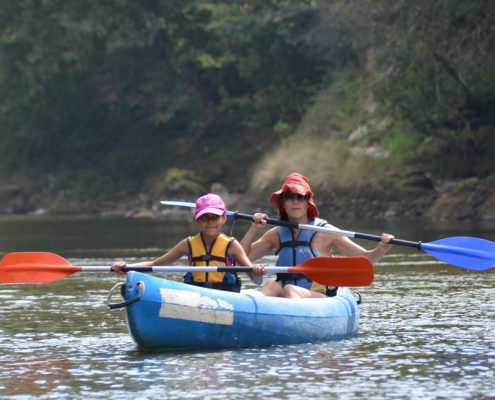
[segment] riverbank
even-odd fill
[[[380,190],[359,189],[343,192],[328,192],[314,188],[317,195],[316,199],[322,215],[328,218],[374,218],[381,219],[402,218],[426,218],[444,220],[495,220],[495,191],[488,183],[475,178],[462,180],[411,184]],[[132,194],[123,194],[92,200],[69,200],[46,198],[36,194],[25,193],[20,189],[4,188],[0,193],[0,215],[95,215],[107,217],[153,218],[175,220],[185,220],[190,218],[191,212],[186,208],[162,206],[158,201],[168,199],[194,201],[194,196],[187,194],[159,194],[155,192]],[[263,211],[273,215],[275,211],[270,208],[268,201],[269,192],[261,192],[253,194],[232,193],[220,184],[214,184],[210,190],[223,196],[232,210],[238,209],[246,212]]]

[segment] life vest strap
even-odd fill
[[[287,247],[309,246],[310,246],[310,241],[291,240],[292,241],[287,241],[283,242],[280,244],[280,248]]]
[[[209,254],[207,254],[203,255],[194,257],[191,257],[191,262],[195,262],[208,261],[219,261],[225,264],[227,264],[226,262],[226,258]]]

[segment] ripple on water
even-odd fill
[[[415,255],[400,254],[385,258],[386,262],[377,266],[375,283],[359,290],[363,297],[359,337],[336,342],[264,348],[220,351],[147,353],[137,350],[127,331],[123,310],[109,311],[105,303],[108,291],[119,278],[107,273],[96,280],[89,274],[77,274],[56,284],[1,287],[0,295],[0,396],[25,399],[41,397],[54,399],[77,398],[146,398],[191,399],[274,398],[299,399],[303,397],[352,399],[387,398],[457,399],[490,398],[495,391],[495,310],[493,306],[495,274],[491,272],[480,274],[470,273],[438,263],[425,263]],[[84,260],[83,264],[104,265],[108,260]]]

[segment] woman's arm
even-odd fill
[[[267,214],[261,213],[255,213],[253,216],[253,222],[241,241],[240,243],[248,256],[251,260],[256,260],[265,255],[269,254],[274,249],[279,247],[279,242],[276,228],[270,229],[257,240],[255,242],[255,239],[258,229],[266,225]]]
[[[333,239],[333,243],[338,250],[343,254],[347,256],[364,256],[370,259],[370,261],[374,264],[380,260],[390,249],[392,245],[388,242],[394,238],[394,236],[389,234],[383,233],[381,237],[381,241],[379,243],[375,248],[371,250],[367,250],[361,246],[351,240],[347,237],[339,237],[334,240]]]
[[[259,228],[266,226],[266,218],[268,218],[267,214],[261,213],[255,213],[253,216],[253,221],[250,226],[250,227],[242,239],[241,239],[240,243],[248,255],[250,251],[252,243],[254,242],[258,232]]]
[[[251,261],[248,257],[245,251],[241,245],[238,241],[234,239],[230,245],[227,254],[235,259],[240,266],[245,266],[254,268],[252,273],[247,273],[251,280],[256,284],[260,285],[262,282],[262,277],[264,273],[264,265],[255,264],[253,265]]]
[[[277,232],[276,228],[272,228],[260,237],[260,238],[250,245],[250,248],[247,254],[250,259],[254,261],[270,253],[279,248],[279,241]]]

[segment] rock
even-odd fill
[[[377,145],[370,145],[372,146],[360,147],[353,147],[351,152],[355,155],[367,155],[374,158],[381,159],[385,159],[389,158],[390,154],[391,153],[382,147]]]
[[[155,216],[151,209],[147,209],[143,208],[141,209],[135,210],[126,215],[129,217],[136,218],[142,218],[153,219]]]
[[[182,207],[166,207],[158,210],[155,210],[153,214],[155,218],[163,220],[174,221],[193,221],[193,216],[194,214],[193,209]]]
[[[367,125],[364,125],[356,129],[349,134],[349,136],[348,140],[352,142],[358,141],[360,140],[368,133],[369,129]]]
[[[493,193],[485,200],[484,200],[479,210],[479,215],[480,219],[489,220],[495,220],[495,193]]]
[[[49,214],[47,210],[43,208],[38,208],[40,209],[36,209],[32,214],[36,216],[41,216]]]
[[[462,180],[443,186],[447,189],[440,194],[432,206],[427,212],[427,216],[437,219],[485,219],[484,213],[488,215],[493,208],[490,208],[492,204],[493,190],[491,192],[486,186],[482,184],[478,178],[471,178]]]
[[[425,171],[418,169],[409,168],[400,172],[396,178],[396,183],[397,187],[407,189],[425,189],[432,190],[434,189],[434,185],[432,180],[430,174]]]
[[[211,186],[210,192],[219,195],[224,201],[229,209],[235,208],[234,206],[238,203],[239,199],[239,195],[234,193],[229,192],[228,190],[223,184],[219,183],[213,183]]]

